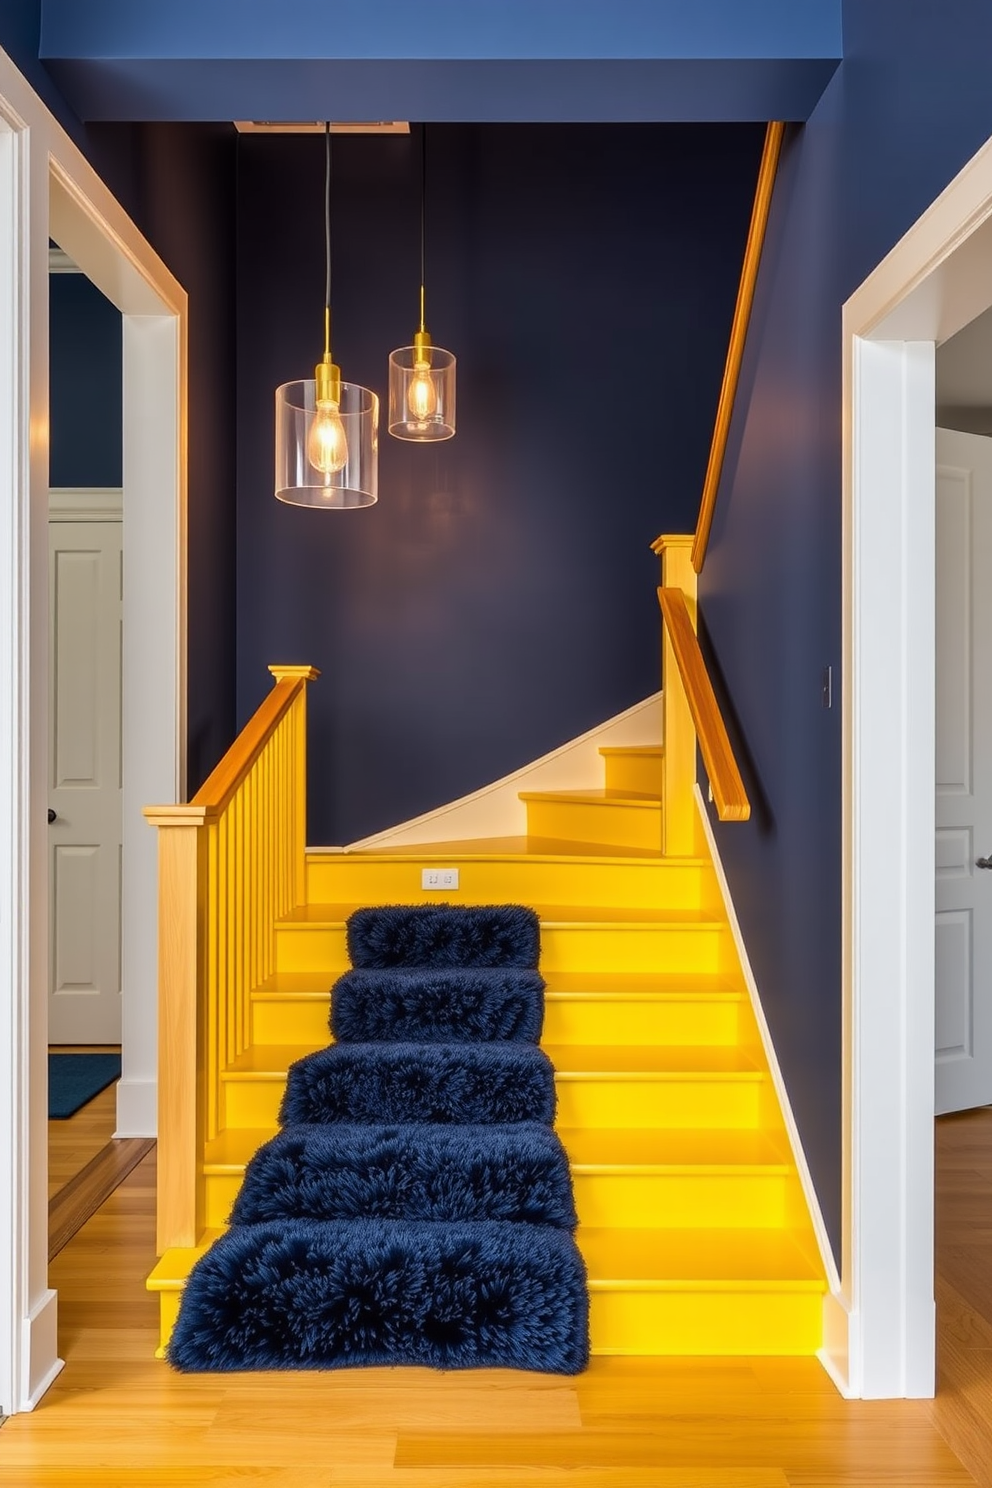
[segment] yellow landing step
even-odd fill
[[[555,1067],[558,1125],[570,1127],[592,1126],[610,1129],[642,1127],[756,1128],[777,1125],[777,1108],[769,1077],[748,1049],[718,1045],[641,1046],[560,1044],[544,1046]],[[222,1128],[274,1126],[290,1063],[313,1052],[313,1046],[282,1044],[252,1046],[221,1073],[222,1105],[220,1120]]]
[[[698,975],[560,973],[551,976],[545,995],[544,1037],[550,1043],[734,1043],[751,1031],[746,996],[728,977]],[[251,1042],[318,1046],[329,1041],[330,992],[334,977],[323,972],[275,974],[251,994]]]
[[[520,799],[526,804],[528,832],[533,834],[622,847],[659,848],[662,840],[662,802],[660,797],[604,789],[600,790],[546,792],[520,792]]]
[[[633,793],[658,796],[662,795],[664,749],[659,746],[600,747],[599,753],[605,760],[606,790],[627,791]]]
[[[421,845],[375,852],[335,853],[309,852],[307,859],[307,902],[314,903],[354,902],[363,904],[448,902],[464,905],[507,902],[603,905],[692,907],[719,899],[712,864],[705,856],[663,857],[657,840],[648,848],[611,848],[600,843],[523,837]],[[424,891],[421,870],[433,867],[458,868],[460,885],[454,890]]]
[[[587,1264],[591,1307],[591,1334],[593,1353],[655,1355],[811,1354],[822,1342],[822,1299],[826,1288],[806,1230],[706,1229],[632,1229],[580,1226],[576,1239]],[[160,1295],[163,1349],[173,1328],[186,1275],[218,1232],[209,1230],[196,1248],[167,1250],[148,1279],[148,1289]]]
[[[591,1131],[563,1128],[558,1132],[569,1156],[578,1211],[583,1224],[628,1227],[779,1227],[797,1225],[804,1217],[803,1200],[784,1132],[725,1130],[705,1132],[660,1129]],[[227,1130],[205,1146],[206,1225],[225,1225],[248,1163],[256,1151],[276,1133],[276,1126]]]
[[[730,974],[737,972],[736,954],[726,920],[703,909],[602,907],[534,904],[541,923],[541,970],[547,979],[561,972],[632,972]],[[276,926],[276,973],[325,973],[331,981],[349,967],[345,939],[345,923],[357,904],[307,904],[279,921]]]

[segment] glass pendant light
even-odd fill
[[[376,502],[378,494],[378,396],[367,388],[344,382],[331,354],[330,123],[325,124],[325,183],[324,206],[325,252],[324,352],[312,378],[283,384],[276,391],[275,466],[275,496],[287,504],[335,510],[367,506]]]
[[[455,434],[456,358],[452,353],[433,345],[425,323],[426,201],[426,125],[421,125],[421,248],[420,320],[411,345],[394,350],[389,357],[389,433],[399,439],[418,442],[447,440]]]

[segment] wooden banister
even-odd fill
[[[741,822],[750,818],[750,805],[692,623],[684,594],[680,588],[659,587],[658,596],[668,636],[698,740],[720,820]],[[671,679],[665,678],[666,691],[671,685]]]
[[[702,570],[723,466],[753,300],[785,125],[779,121],[772,121],[767,126],[731,332],[691,556],[692,564],[697,574]],[[653,546],[660,553],[664,539],[660,537]]]
[[[203,1228],[204,1146],[224,1128],[223,1072],[250,1043],[251,995],[275,970],[275,922],[304,902],[306,821],[306,687],[319,673],[311,667],[273,666],[274,687],[190,803],[145,808],[145,817],[159,829],[159,1031],[158,1250],[195,1245]]]

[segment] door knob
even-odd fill
[[[976,866],[980,869],[992,869],[992,857],[980,857],[976,862]]]
[[[53,824],[57,819],[57,813],[53,808],[49,807],[48,809],[47,816],[48,824]]]

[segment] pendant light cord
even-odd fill
[[[331,161],[330,122],[325,120],[325,176],[324,209],[325,261],[325,343],[324,350],[327,357],[330,353],[330,315],[331,293],[331,253],[330,230],[330,197]]]
[[[421,127],[421,218],[420,247],[421,269],[420,302],[420,324],[419,329],[422,334],[425,330],[425,293],[426,271],[426,122]]]

